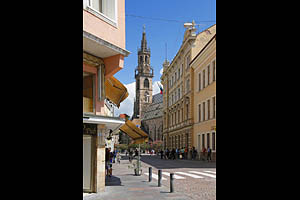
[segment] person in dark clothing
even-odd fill
[[[207,160],[208,162],[211,161],[211,149],[212,148],[208,147],[207,152]]]
[[[175,159],[175,149],[173,148],[171,152],[171,157],[174,161]]]
[[[131,164],[132,160],[133,152],[130,150],[129,153],[129,161]]]
[[[134,157],[138,157],[138,150],[136,148]]]
[[[160,151],[161,159],[163,159],[164,153],[163,155],[163,150]]]
[[[167,159],[169,159],[170,152],[168,148],[167,147],[166,154]]]

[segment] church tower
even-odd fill
[[[145,30],[145,26],[144,25],[141,43],[141,48],[138,49],[138,65],[135,70],[136,88],[136,96],[134,104],[134,111],[133,118],[137,118],[141,119],[143,116],[145,109],[146,106],[152,103],[152,87],[153,69],[150,65],[150,48],[147,47],[147,43]]]

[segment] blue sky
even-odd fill
[[[146,28],[146,33],[147,43],[151,50],[151,65],[154,70],[153,84],[156,81],[160,81],[160,71],[166,55],[165,45],[167,42],[167,57],[170,62],[176,54],[180,47],[185,29],[183,25],[186,22],[191,22],[195,19],[195,23],[200,25],[196,27],[199,32],[207,28],[216,23],[216,0],[125,0],[126,49],[132,53],[124,59],[124,68],[114,75],[119,80],[126,86],[130,85],[132,90],[135,81],[134,76],[134,71],[137,65],[137,48],[139,48],[141,43],[143,28],[143,24]],[[122,111],[117,111],[116,115],[123,111],[132,114],[122,109],[122,103],[121,105]],[[131,94],[130,102],[132,101],[132,97],[136,94]],[[158,92],[156,87],[154,92],[154,93]]]

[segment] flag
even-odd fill
[[[160,94],[163,94],[163,89],[161,85],[157,83],[159,88],[160,88]]]

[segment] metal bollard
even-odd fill
[[[153,181],[152,180],[152,167],[149,167],[149,182]]]
[[[161,187],[162,171],[163,170],[158,170],[158,187]]]
[[[170,173],[170,193],[173,193],[174,191],[173,181],[174,179],[174,173]]]

